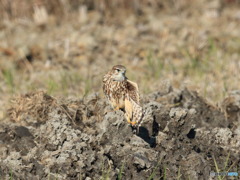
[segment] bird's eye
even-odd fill
[[[117,72],[120,72],[120,69],[116,69]]]

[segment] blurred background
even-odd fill
[[[39,90],[43,90],[52,96],[71,97],[81,98],[90,93],[99,92],[102,96],[102,77],[113,65],[122,64],[127,67],[127,77],[139,84],[140,92],[143,96],[152,92],[161,90],[161,88],[169,84],[176,88],[187,87],[196,91],[214,103],[220,102],[230,91],[239,89],[240,51],[240,0],[234,0],[144,0],[26,0],[0,0],[0,93],[0,118],[13,95]]]

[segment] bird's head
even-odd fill
[[[113,67],[111,71],[112,75],[112,77],[113,81],[117,81],[121,82],[127,79],[125,75],[126,71],[126,68],[124,66],[120,65],[117,65],[113,66]]]

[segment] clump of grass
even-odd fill
[[[207,72],[211,70],[213,64],[216,64],[215,56],[217,51],[217,48],[213,39],[210,38],[207,42],[209,42],[205,46],[201,48],[195,47],[194,46],[192,52],[189,48],[185,47],[182,50],[181,48],[179,49],[183,56],[187,58],[186,59],[187,63],[183,66],[185,76],[186,75],[191,75],[193,74],[197,76],[198,75],[202,76]]]
[[[236,162],[232,163],[232,164],[228,169],[228,166],[230,154],[229,152],[224,163],[224,166],[222,170],[220,169],[218,164],[214,156],[213,157],[215,168],[217,173],[225,172],[227,173],[232,169]],[[217,176],[218,180],[222,180],[227,176],[225,175],[221,176],[219,175]]]
[[[79,83],[79,81],[76,74],[75,73],[75,72],[64,71],[60,73],[59,88],[60,86],[61,92],[62,92],[66,95],[68,94],[68,90],[72,88],[73,88],[74,85]]]
[[[109,167],[105,167],[103,164],[102,169],[102,175],[100,179],[101,180],[110,180],[109,174],[110,174],[111,169],[111,165],[109,162],[107,166]]]
[[[78,176],[78,180],[82,180],[82,174],[80,173],[76,176]]]
[[[162,180],[166,180],[167,178],[167,170],[165,166],[164,166],[162,178],[164,179]]]
[[[181,172],[181,166],[179,166],[178,173],[177,180],[180,180],[182,175]]]
[[[147,66],[149,70],[150,74],[150,76],[155,78],[159,78],[164,67],[164,62],[158,57],[154,57],[152,52],[150,51],[147,57]]]
[[[15,87],[14,78],[13,71],[10,69],[5,69],[2,71],[3,77],[3,78],[5,82],[9,88],[12,94],[13,92],[14,94]]]
[[[84,88],[85,86],[84,91],[84,96],[88,95],[91,90],[92,84],[92,83],[91,79],[85,79],[85,84]]]
[[[186,60],[187,62],[185,64],[183,68],[184,76],[192,75],[192,74],[196,75],[200,75],[200,76],[204,74],[204,71],[205,61],[202,59],[201,54],[197,53],[198,52],[194,53],[191,53],[189,49],[185,48],[187,49],[182,50],[182,53],[185,58],[186,56]]]
[[[208,51],[206,55],[207,55],[207,59],[211,58],[210,57],[215,55],[217,51],[217,47],[214,40],[210,38],[208,41],[208,45],[209,45]]]
[[[20,122],[31,119],[32,118],[24,118],[27,117],[33,117],[37,119],[39,121],[46,121],[48,114],[49,110],[52,108],[56,108],[57,103],[55,99],[44,92],[42,91],[38,91],[30,93],[29,93],[22,95],[16,97],[11,100],[11,105],[9,109],[7,111],[9,116],[11,120],[16,122]]]
[[[51,79],[49,81],[48,79],[47,86],[47,93],[51,95],[51,94],[55,92],[59,89],[59,85],[58,84],[55,80]]]
[[[69,74],[68,73],[64,71],[64,72],[61,73],[60,76],[61,77],[60,82],[61,88],[64,94],[67,94],[67,90],[69,86],[69,82],[71,82],[71,78]]]
[[[83,79],[84,83],[84,89],[83,96],[86,96],[87,95],[92,91],[93,87],[93,75],[89,74],[88,73],[87,77],[86,77]]]
[[[11,169],[9,175],[10,175],[9,180],[13,180],[13,173]]]
[[[124,169],[124,161],[123,161],[121,166],[120,171],[118,174],[117,180],[122,180],[122,176]]]
[[[156,172],[159,167],[162,160],[162,158],[160,158],[160,159],[157,163],[151,174],[148,179],[149,180],[153,180],[156,175]],[[165,173],[164,172],[164,174],[165,174]]]

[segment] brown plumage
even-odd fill
[[[141,122],[143,115],[143,110],[139,102],[139,95],[138,88],[137,84],[129,80],[128,79],[125,75],[126,71],[125,67],[121,65],[116,65],[104,76],[103,81],[103,89],[104,93],[112,106],[115,110],[123,109],[125,113],[125,116],[128,122],[129,123],[133,126],[139,126]]]

